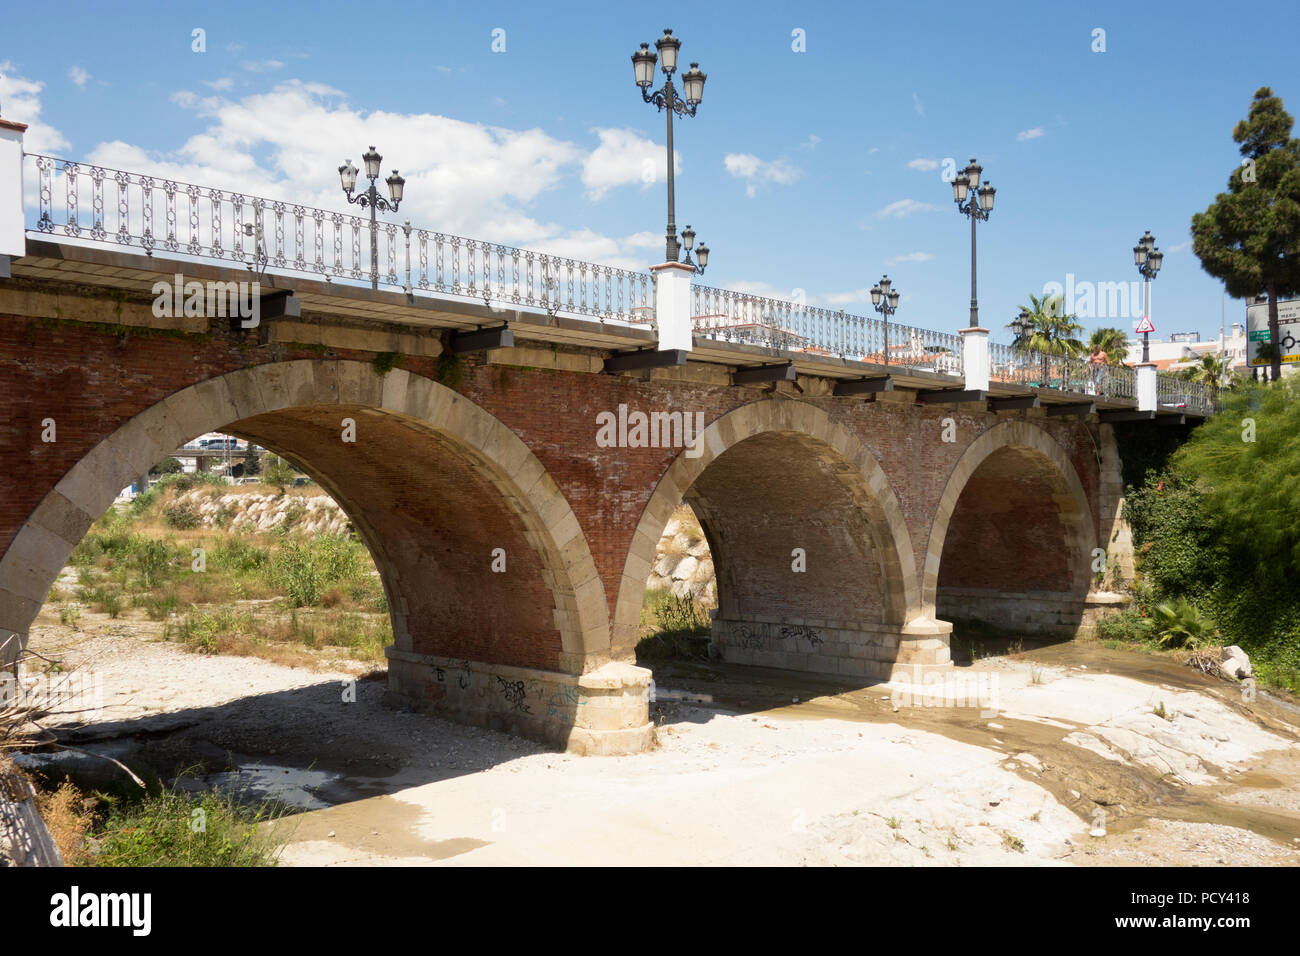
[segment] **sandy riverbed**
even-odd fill
[[[657,673],[659,687],[709,695],[712,703],[657,703],[658,748],[646,754],[616,758],[574,758],[514,737],[383,707],[383,677],[358,681],[355,703],[344,702],[344,683],[356,673],[285,667],[255,658],[198,656],[124,626],[91,621],[78,632],[47,624],[33,630],[33,647],[102,676],[105,712],[75,738],[159,766],[182,758],[239,768],[269,791],[280,773],[286,789],[310,780],[316,808],[293,814],[283,864],[524,864],[1295,865],[1300,863],[1300,716],[1266,698],[1243,702],[1237,688],[1162,660],[1072,643],[980,663],[998,680],[997,713],[970,707],[909,706],[886,687],[837,687],[806,677],[722,667]]]

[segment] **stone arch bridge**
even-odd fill
[[[949,668],[950,621],[967,617],[1072,636],[1091,620],[1094,548],[1122,551],[1119,464],[1106,414],[1127,414],[1131,400],[1075,402],[1052,390],[1009,384],[972,395],[957,375],[699,337],[690,353],[666,364],[650,329],[299,279],[275,280],[298,304],[247,329],[226,320],[154,314],[150,287],[183,267],[148,256],[31,240],[0,286],[0,636],[11,661],[72,549],[123,488],[188,440],[208,431],[224,431],[266,446],[315,476],[346,510],[376,560],[391,607],[390,691],[425,708],[591,753],[635,752],[649,740],[646,671],[634,665],[640,612],[657,540],[682,499],[694,505],[712,550],[719,586],[713,645],[727,661],[832,674],[856,680],[888,679],[898,667]],[[186,262],[186,277],[231,282],[247,272]],[[597,441],[601,421],[617,421],[618,441]],[[496,548],[508,556],[504,573],[491,570]]]

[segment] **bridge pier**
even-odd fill
[[[898,667],[951,667],[949,640],[953,628],[949,623],[920,617],[903,625],[861,622],[828,622],[820,620],[770,621],[715,618],[712,625],[711,655],[724,662],[841,676],[847,678],[889,681]]]
[[[651,671],[623,662],[610,662],[586,674],[567,674],[528,668],[455,660],[387,647],[389,682],[386,702],[458,721],[524,736],[580,755],[616,755],[642,752],[650,746],[654,731],[648,717]]]

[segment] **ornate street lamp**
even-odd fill
[[[988,220],[994,203],[995,188],[989,183],[980,186],[981,168],[973,157],[968,166],[957,174],[953,182],[954,200],[960,213],[969,217],[971,221],[971,283],[970,328],[978,327],[978,310],[976,288],[976,222]]]
[[[688,70],[682,74],[683,93],[679,94],[673,85],[672,76],[678,67],[678,57],[681,41],[672,35],[671,29],[665,29],[664,35],[655,42],[657,54],[649,49],[649,44],[643,43],[631,57],[634,68],[635,81],[646,103],[651,103],[667,114],[667,160],[668,216],[666,236],[666,262],[677,262],[680,251],[675,221],[674,166],[673,145],[673,115],[694,117],[701,101],[706,75],[699,70],[699,64],[692,62]],[[652,94],[648,89],[653,85],[656,60],[666,77],[664,85]],[[702,272],[707,258],[707,249],[701,246],[697,271]],[[689,265],[689,253],[686,260]]]
[[[870,291],[873,308],[882,315],[883,323],[883,340],[884,364],[889,364],[889,319],[897,310],[900,294],[897,290],[891,289],[892,282],[886,274]]]
[[[378,195],[376,181],[380,174],[381,156],[372,145],[362,156],[365,174],[371,183],[366,190],[354,196],[358,171],[348,159],[339,169],[342,187],[348,201],[370,209],[371,228],[370,232],[372,289],[378,289],[377,215],[378,210],[395,212],[402,201],[405,181],[395,169],[385,181],[389,187],[390,199]]]
[[[1161,267],[1163,255],[1155,245],[1155,240],[1148,229],[1133,249],[1135,263],[1139,272],[1145,278],[1144,291],[1144,325],[1150,325],[1150,282],[1155,278]],[[1142,360],[1144,364],[1149,362],[1149,329],[1143,328],[1143,351]]]
[[[709,248],[702,241],[696,251],[696,262],[691,261],[691,252],[694,247],[695,233],[689,223],[681,234],[683,247],[685,252],[681,263],[692,266],[696,274],[703,274],[707,265],[709,254]]]
[[[1023,341],[1032,328],[1032,323],[1030,315],[1026,309],[1022,308],[1019,314],[1009,325],[1015,337],[1015,341],[1013,344],[1019,347],[1023,347]]]

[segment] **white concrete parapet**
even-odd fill
[[[1138,363],[1135,368],[1136,374],[1136,396],[1139,411],[1158,411],[1158,405],[1157,366],[1153,363]]]
[[[958,331],[962,337],[963,353],[963,365],[966,390],[988,391],[990,383],[990,368],[989,329],[972,327]]]
[[[694,273],[693,267],[684,263],[669,262],[649,267],[655,279],[655,314],[659,338],[658,350],[680,349],[688,351],[692,349],[691,278]]]
[[[0,119],[0,257],[20,257],[25,255],[25,227],[23,203],[23,135],[27,128],[25,124]]]

